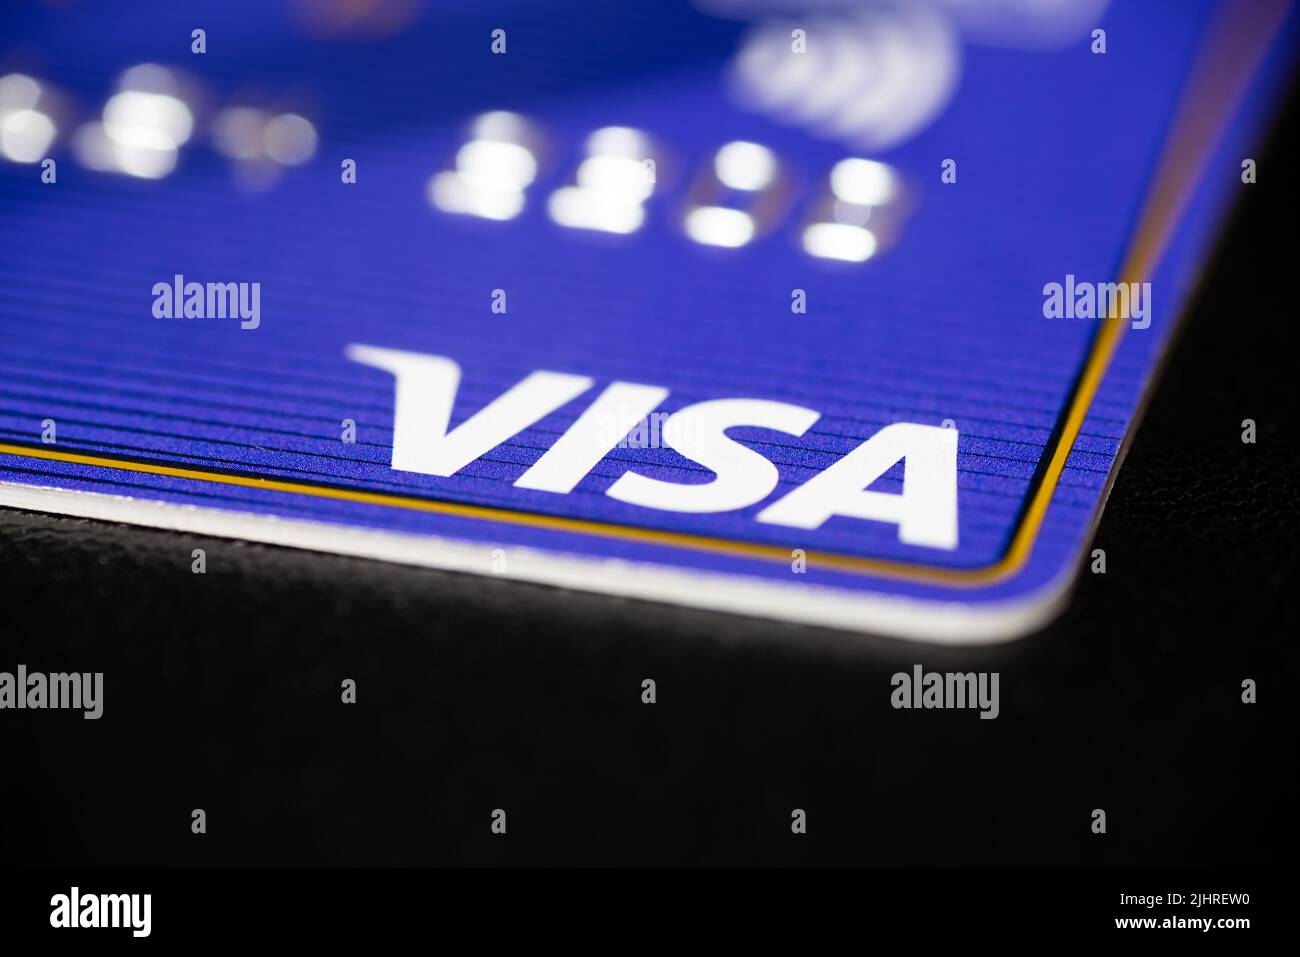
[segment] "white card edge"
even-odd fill
[[[825,586],[799,584],[620,559],[596,558],[560,551],[480,543],[439,536],[403,533],[46,486],[0,481],[0,506],[171,530],[524,581],[557,587],[798,623],[944,645],[995,644],[1022,637],[1043,626],[1063,608],[1074,576],[1072,565],[1050,583],[1027,596],[994,604],[972,604],[857,593]],[[505,571],[493,573],[494,551],[503,551]]]

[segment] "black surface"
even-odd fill
[[[1107,575],[1084,574],[1067,614],[1040,634],[1012,645],[959,652],[385,564],[0,509],[0,669],[105,671],[106,717],[94,723],[73,713],[7,712],[0,727],[5,861],[18,864],[611,863],[765,863],[1161,865],[1289,863],[1294,840],[1300,497],[1295,272],[1295,100],[1245,196],[1116,483],[1095,543],[1107,551]],[[1001,672],[1001,717],[983,722],[972,712],[893,711],[888,677],[917,663],[932,669]],[[190,834],[190,809],[207,810],[209,834]],[[492,809],[508,811],[508,836],[489,833]],[[808,811],[808,835],[789,833],[793,807]],[[339,703],[343,678],[358,681],[357,705]],[[207,549],[207,575],[190,573],[192,548]],[[1108,834],[1090,833],[1091,809],[1107,810]],[[659,703],[642,705],[640,681],[655,678]],[[1259,703],[1240,703],[1240,682],[1258,681]],[[1257,444],[1240,442],[1242,419],[1258,422]]]

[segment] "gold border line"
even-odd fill
[[[1215,138],[1246,86],[1286,10],[1289,0],[1259,0],[1251,16],[1229,16],[1230,3],[1222,6],[1206,33],[1219,43],[1203,47],[1182,98],[1120,277],[1127,282],[1140,281],[1151,274],[1180,216]],[[792,551],[785,547],[581,519],[280,480],[0,443],[2,454],[410,510],[717,553],[789,562]],[[974,588],[1004,580],[1018,572],[1028,560],[1067,460],[1128,322],[1113,314],[1103,321],[1082,373],[1050,461],[1006,553],[995,563],[975,569],[946,569],[824,552],[806,551],[808,561],[820,567],[881,577]]]

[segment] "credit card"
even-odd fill
[[[1287,2],[886,3],[735,0],[459,4],[302,2],[7,6],[0,67],[0,505],[353,555],[926,641],[989,643],[1034,631],[1064,605],[1154,376],[1228,209],[1259,177],[1254,151],[1293,65],[1298,17]]]

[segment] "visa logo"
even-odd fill
[[[957,429],[908,422],[888,424],[830,466],[756,513],[757,522],[814,530],[835,516],[895,524],[903,543],[945,549],[957,547]],[[396,383],[392,469],[441,477],[450,476],[593,388],[595,381],[587,376],[536,370],[452,429],[448,429],[461,377],[461,367],[451,358],[351,343],[344,352],[349,360],[391,373]],[[778,487],[778,468],[761,454],[727,436],[727,429],[746,427],[770,429],[799,438],[822,417],[816,410],[784,402],[747,398],[727,398],[695,403],[665,418],[661,431],[663,443],[715,474],[709,482],[686,484],[649,477],[629,468],[604,493],[626,504],[679,513],[717,513],[747,508],[764,500]],[[515,487],[568,495],[623,437],[649,417],[670,393],[667,388],[619,381],[608,385],[545,453],[514,483]],[[898,493],[867,490],[899,461],[904,461],[903,489]]]

